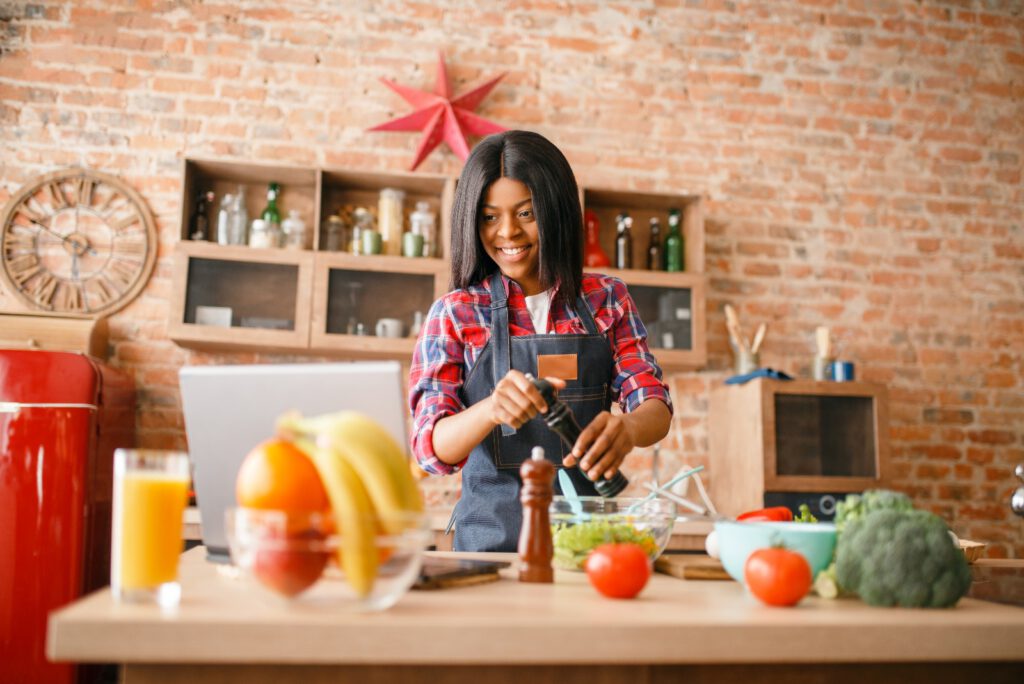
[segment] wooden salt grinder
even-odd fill
[[[553,548],[549,516],[549,507],[552,500],[555,467],[545,459],[543,447],[533,447],[531,457],[522,464],[520,471],[523,484],[520,497],[523,508],[523,520],[518,544],[519,566],[519,582],[553,583],[553,570],[552,566]]]

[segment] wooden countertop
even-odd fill
[[[982,661],[1024,661],[1024,609],[965,598],[952,610],[875,609],[855,600],[828,601],[812,597],[793,610],[763,607],[734,582],[688,581],[655,573],[639,600],[608,600],[595,593],[582,573],[558,571],[554,585],[518,583],[510,567],[499,582],[454,589],[409,592],[395,607],[380,613],[347,613],[324,605],[297,603],[288,605],[267,599],[246,584],[206,562],[201,546],[182,556],[183,600],[176,613],[163,616],[155,606],[117,605],[106,588],[51,614],[48,635],[48,656],[58,660],[137,663],[420,664],[449,665],[579,663],[597,664],[722,663],[824,663]],[[485,554],[511,560],[512,554]]]

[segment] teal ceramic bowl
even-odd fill
[[[836,531],[833,523],[757,522],[719,521],[715,523],[720,559],[725,569],[733,579],[744,585],[744,566],[749,555],[759,549],[779,545],[800,553],[806,558],[815,576],[829,565],[833,557],[836,541]]]

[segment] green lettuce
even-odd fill
[[[629,542],[639,544],[652,559],[657,554],[658,546],[654,536],[651,532],[637,529],[634,525],[624,522],[614,522],[601,520],[577,523],[557,523],[552,526],[552,533],[554,552],[553,562],[556,567],[580,571],[590,551],[601,544]]]

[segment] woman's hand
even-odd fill
[[[601,411],[581,433],[572,451],[563,461],[563,465],[570,468],[579,462],[581,468],[591,481],[596,481],[601,477],[611,478],[618,469],[625,457],[637,445],[626,416],[613,414],[608,411]]]
[[[538,414],[547,411],[547,405],[539,391],[521,371],[511,370],[498,383],[489,398],[489,413],[491,421],[496,425],[504,423],[517,429]],[[545,377],[558,390],[563,389],[567,383],[557,378]]]

